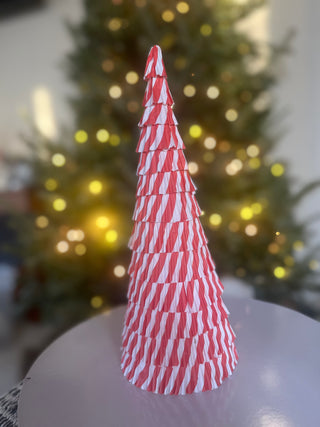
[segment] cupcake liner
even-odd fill
[[[164,151],[152,151],[148,153],[141,153],[137,171],[137,175],[154,174],[160,172],[164,172],[179,171],[188,170],[188,166],[183,152],[182,150],[170,150]]]
[[[185,146],[179,133],[178,128],[174,125],[165,124],[163,125],[151,125],[142,127],[136,151],[140,153],[158,150],[168,150],[172,148],[177,149],[184,149]]]
[[[197,190],[188,172],[184,170],[179,170],[172,172],[163,172],[152,174],[144,175],[140,175],[138,179],[137,191],[136,196],[142,196],[156,194],[169,194],[179,192],[191,192],[193,193]]]
[[[195,218],[189,221],[168,223],[135,222],[135,224],[129,242],[129,249],[139,252],[151,253],[178,252],[192,250],[198,250],[203,246],[207,244],[207,240],[201,224],[199,218]]]

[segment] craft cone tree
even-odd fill
[[[183,394],[211,390],[218,387],[224,379],[231,375],[236,365],[238,358],[234,342],[235,335],[228,321],[228,312],[221,298],[223,289],[207,246],[207,241],[199,219],[201,211],[195,199],[195,187],[189,175],[187,163],[183,153],[184,145],[177,128],[177,122],[172,110],[173,100],[168,86],[160,46],[154,46],[148,56],[144,78],[148,82],[143,103],[145,110],[139,124],[141,132],[137,150],[141,155],[137,171],[138,178],[137,199],[133,217],[135,223],[129,245],[133,252],[129,268],[130,280],[128,295],[128,303],[123,334],[122,370],[130,382],[143,389],[162,394]]]

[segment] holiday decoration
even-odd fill
[[[130,281],[128,293],[128,303],[123,334],[123,351],[121,363],[122,370],[130,382],[143,389],[162,394],[183,394],[211,390],[217,387],[234,371],[238,358],[234,342],[235,336],[228,320],[228,312],[221,298],[223,288],[215,270],[215,266],[207,247],[207,241],[199,219],[201,211],[195,198],[195,187],[189,175],[187,163],[183,153],[184,145],[177,128],[177,121],[172,109],[173,101],[168,85],[160,47],[153,46],[148,57],[144,77],[147,83],[143,104],[145,111],[139,123],[141,131],[137,149],[140,159],[137,171],[138,178],[137,199],[133,217],[135,222],[129,245],[133,253],[129,267]]]

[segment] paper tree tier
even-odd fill
[[[137,171],[138,181],[136,196],[136,204],[133,215],[134,225],[129,245],[133,253],[128,271],[130,278],[128,293],[128,304],[123,332],[121,367],[124,374],[131,383],[142,389],[161,394],[183,394],[211,390],[218,387],[234,370],[238,360],[235,344],[235,335],[228,320],[228,311],[221,298],[223,287],[216,272],[215,266],[207,246],[207,240],[199,218],[201,211],[195,197],[196,188],[188,172],[188,167],[183,151],[185,147],[177,127],[177,121],[172,109],[173,101],[168,85],[160,47],[154,45],[148,56],[144,77],[147,83],[143,104],[145,111],[139,123],[140,133],[137,149],[140,157]]]

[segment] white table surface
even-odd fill
[[[231,313],[230,320],[237,335],[236,341],[239,354],[239,363],[231,378],[227,379],[218,390],[183,396],[165,396],[143,391],[128,383],[120,369],[120,345],[125,307],[121,307],[82,323],[61,336],[42,353],[30,370],[22,390],[18,410],[18,418],[20,427],[171,427],[181,426],[186,427],[318,427],[320,423],[320,323],[291,310],[267,303],[245,299],[226,298],[224,300]]]

